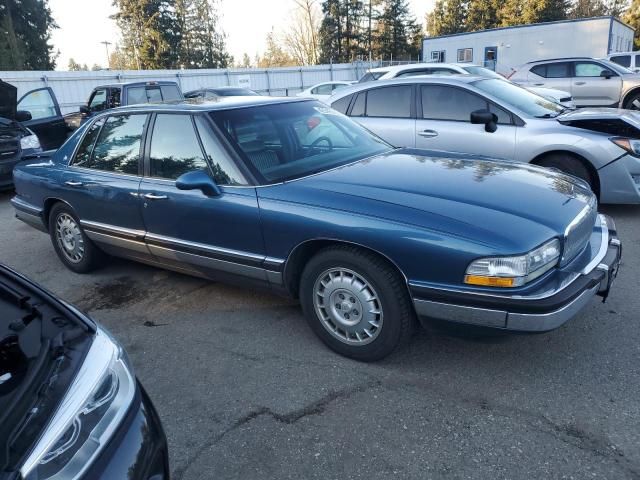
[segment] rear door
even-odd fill
[[[27,92],[17,103],[17,110],[28,111],[31,115],[31,120],[22,122],[23,125],[31,129],[37,135],[43,149],[46,150],[57,149],[67,138],[69,130],[61,113],[59,105],[52,89],[48,87],[44,87]]]
[[[574,74],[572,80],[571,91],[575,104],[579,106],[612,106],[617,104],[620,99],[622,84],[622,77],[605,65],[595,61],[588,61],[576,61],[574,65]],[[603,71],[608,71],[613,75],[609,78],[600,76]]]
[[[351,107],[349,116],[392,145],[398,147],[415,147],[415,117],[413,97],[413,85],[405,85],[389,86],[372,88],[358,93]]]
[[[472,153],[494,158],[513,159],[515,153],[516,129],[510,113],[475,93],[462,88],[446,85],[419,85],[418,112],[419,117],[416,121],[416,147],[421,148],[466,153]],[[484,125],[471,124],[470,115],[472,111],[488,109],[498,116],[498,128],[496,132],[486,133]]]

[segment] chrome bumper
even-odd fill
[[[599,295],[606,299],[618,271],[622,250],[621,244],[615,233],[615,226],[612,220],[604,216],[600,216],[603,230],[602,244],[597,254],[580,275],[586,281],[583,289],[562,305],[549,311],[539,312],[532,308],[529,313],[526,308],[527,297],[519,297],[520,303],[526,306],[513,311],[496,300],[494,308],[485,306],[475,306],[472,301],[463,304],[450,303],[422,298],[413,298],[416,313],[421,320],[432,319],[523,332],[542,332],[556,329],[575,316],[588,305],[595,295]],[[557,296],[562,292],[556,292]]]

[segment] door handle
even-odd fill
[[[542,86],[545,84],[543,83],[534,83],[533,86]]]
[[[144,195],[144,198],[151,200],[159,200],[168,199],[168,196],[164,195],[157,195],[152,193],[148,193]]]
[[[438,132],[433,130],[425,130],[418,132],[418,135],[423,137],[430,138],[438,136]]]
[[[587,83],[584,81],[579,81],[575,82],[575,85],[584,85]]]
[[[73,187],[83,186],[83,182],[75,181],[71,181],[65,181],[65,185]]]

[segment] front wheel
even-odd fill
[[[592,176],[588,168],[578,159],[568,154],[555,153],[548,155],[538,162],[539,166],[550,168],[554,168],[563,172],[579,178],[587,182],[591,190],[597,194],[595,180]]]
[[[352,247],[330,247],[323,250],[310,260],[303,272],[300,285],[300,297],[304,313],[310,326],[323,342],[335,351],[348,357],[363,361],[374,361],[384,358],[409,339],[414,321],[413,311],[403,278],[388,262],[371,253]]]
[[[58,256],[67,268],[77,273],[86,273],[92,271],[100,264],[103,254],[86,235],[82,228],[78,219],[70,207],[62,203],[57,203],[52,209],[49,216],[49,233],[55,250]]]
[[[624,108],[632,110],[640,110],[640,93],[638,93],[633,95],[627,100],[626,101],[624,105]]]

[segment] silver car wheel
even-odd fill
[[[331,268],[319,275],[314,286],[314,305],[316,313],[324,328],[335,338],[344,343],[356,346],[368,344],[375,340],[381,331],[383,324],[383,312],[381,303],[377,293],[369,281],[362,276],[351,270],[344,268]]]
[[[66,213],[61,213],[56,219],[56,223],[55,230],[57,243],[65,257],[72,263],[78,263],[82,261],[84,257],[85,249],[84,240],[80,228],[73,217]]]

